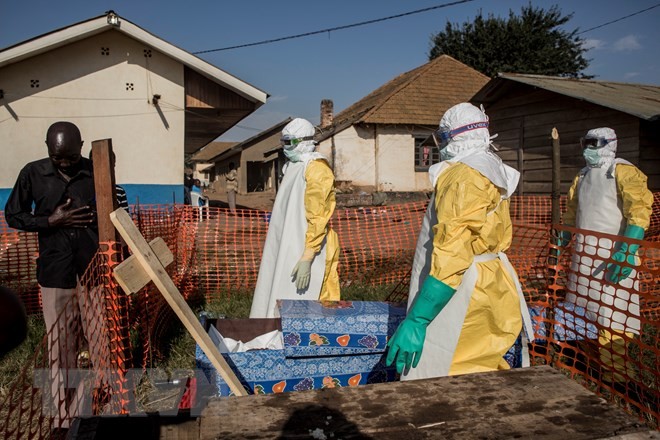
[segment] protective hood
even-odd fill
[[[468,103],[461,103],[449,109],[443,116],[439,125],[439,130],[448,141],[447,146],[440,151],[446,159],[429,169],[429,176],[434,187],[438,177],[447,165],[453,162],[460,162],[478,171],[498,187],[503,199],[508,199],[514,192],[519,182],[520,172],[504,164],[500,158],[491,151],[491,140],[496,136],[491,136],[488,129],[488,118],[484,111]]]
[[[296,145],[284,145],[284,152],[288,159],[293,162],[307,162],[307,161],[320,158],[325,159],[325,157],[319,153],[315,153],[316,142],[312,139],[315,133],[315,127],[308,121],[301,118],[296,118],[287,124],[282,131],[282,138],[283,142],[293,139]]]
[[[441,154],[445,160],[456,161],[475,153],[488,151],[491,144],[491,137],[488,128],[488,118],[484,111],[469,103],[460,103],[447,110],[443,116],[439,124],[439,132],[443,133],[449,138],[448,143],[445,147],[441,149]]]
[[[616,156],[617,146],[617,140],[615,131],[611,128],[603,127],[589,130],[584,138],[587,139],[597,139],[605,144],[602,148],[592,149],[589,152],[586,148],[583,153],[588,166],[593,168],[598,167],[609,168],[612,164]]]

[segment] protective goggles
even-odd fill
[[[287,136],[283,136],[281,139],[282,145],[287,149],[292,149],[298,146],[301,142],[313,140],[315,138],[312,136],[310,136],[299,138]]]
[[[488,129],[489,125],[489,121],[483,121],[481,122],[471,123],[457,128],[452,130],[447,130],[439,129],[433,132],[432,135],[435,143],[437,147],[441,149],[447,146],[450,140],[460,134],[470,131],[483,128]]]
[[[612,139],[600,138],[584,138],[584,137],[580,139],[580,144],[583,149],[599,149],[605,147],[609,143],[616,140],[616,138]]]

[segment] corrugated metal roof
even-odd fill
[[[275,132],[281,131],[285,125],[289,123],[293,118],[289,117],[284,120],[268,128],[245,140],[235,144],[230,148],[212,157],[211,160],[216,161],[223,160],[230,156],[246,149],[265,138],[272,135]]]
[[[472,101],[486,103],[495,101],[505,92],[504,85],[509,81],[521,83],[592,103],[616,110],[650,121],[660,119],[660,86],[629,83],[614,82],[523,74],[501,73],[487,84],[473,97]]]
[[[191,162],[208,162],[213,158],[223,153],[231,148],[237,144],[237,142],[211,142],[201,149],[190,158]]]
[[[331,127],[326,128],[318,140],[322,140],[351,125],[358,123],[427,125],[435,126],[444,112],[453,105],[467,101],[482,87],[489,81],[488,77],[447,55],[443,55],[423,65],[400,75],[370,93],[335,116]]]

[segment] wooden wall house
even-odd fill
[[[550,135],[553,127],[558,128],[561,144],[561,194],[566,193],[574,176],[585,165],[579,140],[589,129],[606,126],[616,130],[618,141],[618,157],[628,160],[640,168],[649,178],[649,188],[655,191],[660,190],[660,86],[573,79],[533,75],[511,74],[501,74],[483,87],[471,100],[475,104],[483,104],[490,119],[490,132],[499,136],[493,141],[500,147],[499,155],[505,162],[522,172],[521,184],[518,189],[518,194],[550,194],[552,182],[552,143]]]
[[[281,149],[281,130],[293,119],[289,117],[282,121],[235,145],[211,159],[215,166],[217,175],[221,176],[229,170],[229,163],[233,162],[238,172],[239,194],[245,194],[255,192],[273,192],[277,189],[279,175],[283,161],[282,155],[278,153]]]

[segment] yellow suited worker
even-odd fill
[[[395,363],[404,380],[426,378],[510,368],[502,357],[515,342],[524,324],[528,336],[532,336],[531,322],[515,271],[504,253],[511,244],[512,228],[509,212],[509,198],[517,186],[520,173],[505,164],[490,150],[491,138],[488,129],[488,118],[482,110],[468,103],[461,103],[446,112],[434,137],[440,149],[442,162],[431,167],[429,173],[435,190],[424,218],[418,241],[413,265],[407,316],[388,343],[387,364]],[[523,356],[523,365],[529,365],[528,356]]]
[[[338,272],[339,246],[337,234],[327,225],[335,209],[334,176],[325,157],[315,151],[316,144],[313,139],[315,132],[314,126],[308,120],[297,118],[287,124],[282,131],[283,150],[288,160],[284,168],[284,175],[276,196],[266,239],[250,314],[250,318],[276,317],[276,303],[277,299],[340,300],[340,295]]]
[[[628,161],[616,158],[617,138],[614,129],[603,127],[589,130],[581,142],[586,165],[576,176],[568,193],[564,224],[586,230],[576,234],[568,285],[566,301],[586,310],[585,316],[588,321],[599,324],[599,347],[600,357],[606,369],[601,378],[608,382],[624,382],[624,377],[634,378],[634,369],[625,362],[626,343],[641,331],[639,297],[634,266],[638,265],[636,254],[639,245],[635,243],[628,244],[624,239],[642,240],[649,225],[652,212],[653,196],[647,186],[647,176]],[[587,231],[592,231],[623,236],[623,241],[617,243],[591,235]],[[608,263],[609,258],[622,264]],[[585,330],[577,328],[576,332],[584,334]],[[564,234],[564,242],[571,238]]]

